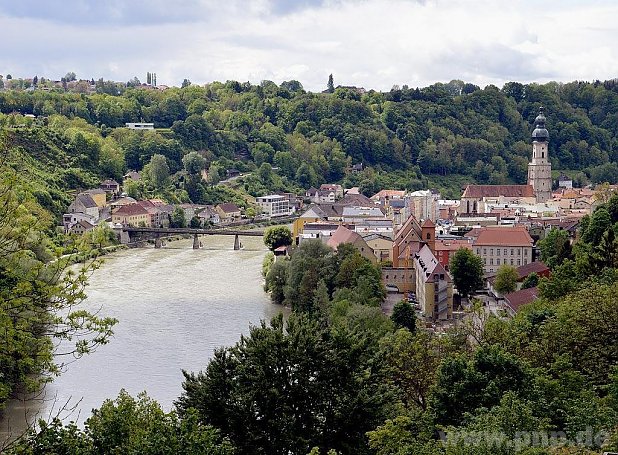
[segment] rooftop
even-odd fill
[[[539,297],[539,292],[537,287],[530,288],[524,289],[508,294],[504,295],[505,302],[514,312],[518,312],[523,305],[531,303]]]
[[[533,244],[533,240],[524,226],[512,226],[507,227],[500,226],[492,227],[481,228],[474,242],[474,246],[496,246],[494,245],[502,246],[531,247]]]
[[[533,187],[530,185],[468,185],[464,191],[462,198],[473,198],[496,197],[534,197]]]

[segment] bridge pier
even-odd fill
[[[240,246],[239,235],[237,234],[235,235],[234,244],[234,250],[240,250]]]
[[[193,245],[193,249],[198,249],[200,248],[200,244],[198,236],[198,234],[194,234]]]
[[[155,239],[155,249],[160,249],[162,246],[162,242],[161,238],[157,235],[157,237]]]

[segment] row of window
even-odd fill
[[[521,259],[516,259],[516,264],[514,263],[514,259],[510,258],[510,265],[512,266],[516,265],[518,266],[522,265],[521,263]],[[501,265],[501,260],[500,258],[496,258],[495,265]],[[489,265],[494,265],[494,259],[490,257],[489,261]],[[502,263],[504,265],[508,265],[508,259],[504,259]],[[484,265],[488,265],[488,259],[484,257],[483,262],[484,260]],[[528,262],[527,258],[523,260],[523,265],[526,265]]]
[[[500,249],[502,248],[495,248],[495,255],[500,256],[502,251],[505,256],[508,254],[508,248]],[[521,255],[521,249],[519,248],[516,249],[512,248],[510,250],[510,255]],[[494,248],[489,248],[489,255],[494,255]],[[477,247],[476,252],[477,255],[481,255],[481,248]],[[483,248],[483,255],[487,255],[488,248]],[[528,256],[528,249],[524,249],[524,256]]]

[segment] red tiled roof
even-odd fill
[[[503,246],[515,246],[528,247],[532,246],[533,241],[525,227],[521,226],[516,226],[512,227],[488,227],[482,228],[474,242],[474,245],[484,246],[485,245],[490,246],[494,245]]]
[[[429,218],[425,220],[421,225],[422,228],[427,227],[434,227],[435,229],[436,224],[430,219]]]
[[[532,273],[536,273],[539,275],[546,275],[549,269],[543,262],[539,261],[535,261],[524,265],[517,267],[517,271],[519,275],[519,280],[523,279]]]
[[[219,204],[219,207],[223,212],[228,213],[240,212],[240,208],[236,205],[233,203],[221,203],[223,204]]]
[[[532,302],[538,298],[539,292],[537,286],[532,288],[524,289],[505,295],[504,298],[507,305],[512,308],[515,313],[524,305]]]
[[[461,248],[465,248],[470,249],[473,247],[470,242],[466,240],[450,240],[436,239],[434,250],[439,251],[456,251]]]
[[[114,213],[114,215],[124,215],[129,216],[142,215],[146,215],[150,213],[138,203],[133,203],[131,204],[124,205],[118,208]]]
[[[464,191],[462,198],[472,198],[495,197],[503,196],[504,197],[534,197],[533,187],[530,185],[468,185]]]
[[[345,227],[340,225],[333,233],[329,239],[327,245],[335,249],[336,249],[339,244],[344,243],[353,243],[359,239],[363,238],[357,233],[350,230]]]

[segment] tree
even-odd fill
[[[272,251],[281,246],[287,246],[292,244],[292,234],[287,226],[275,226],[267,229],[264,234],[264,244]]]
[[[181,207],[177,206],[178,207],[175,207],[172,213],[170,222],[170,226],[176,228],[182,228],[186,227],[186,222],[185,213],[183,209]]]
[[[62,79],[64,80],[62,81],[69,82],[77,80],[75,79],[77,78],[75,73],[73,72],[68,72]]]
[[[512,266],[506,264],[499,267],[495,277],[494,288],[497,292],[504,295],[510,293],[514,292],[517,288],[517,280],[519,279],[519,275],[516,268]]]
[[[404,300],[402,300],[394,305],[392,314],[391,319],[396,326],[400,328],[404,328],[408,329],[411,333],[415,333],[416,329],[416,314],[411,304]]]
[[[524,279],[522,283],[522,289],[526,289],[531,288],[538,286],[539,282],[539,277],[537,273],[533,272],[524,278]]]
[[[218,431],[211,427],[200,424],[195,412],[189,412],[182,421],[174,411],[167,413],[163,411],[158,403],[142,393],[135,399],[122,390],[116,400],[106,400],[99,409],[94,409],[91,417],[86,420],[85,430],[81,430],[73,423],[64,426],[59,419],[55,419],[50,423],[40,422],[38,431],[31,431],[24,440],[19,442],[15,448],[16,453],[27,455],[47,453],[92,455],[106,453],[138,453],[148,455],[170,455],[180,453],[206,453],[216,455],[230,455],[234,453],[233,447],[227,439],[221,437]]]
[[[483,284],[483,263],[482,259],[467,248],[459,248],[450,260],[449,269],[453,277],[454,284],[458,291],[462,296],[467,297],[473,292],[480,288]]]
[[[328,79],[327,88],[328,93],[334,93],[335,90],[333,76],[334,75],[330,74]]]
[[[231,348],[217,350],[205,371],[196,374],[184,372],[183,394],[176,404],[182,416],[192,408],[196,409],[202,423],[219,429],[223,435],[228,436],[240,454],[306,454],[316,445],[323,450],[331,448],[348,453],[365,453],[365,433],[380,424],[390,413],[392,396],[377,369],[366,355],[359,355],[355,348],[365,351],[357,343],[363,343],[362,332],[354,335],[343,325],[332,331],[315,320],[305,316],[292,315],[285,326],[281,315],[267,324],[263,322]]]
[[[570,259],[572,256],[572,252],[570,240],[567,231],[553,228],[547,234],[544,239],[539,240],[536,245],[540,248],[541,260],[552,270],[563,263],[566,259]]]
[[[165,156],[158,154],[154,154],[149,163],[145,168],[146,173],[150,182],[152,182],[154,187],[160,189],[164,187],[167,183],[169,176],[170,171]]]
[[[190,86],[191,85],[191,81],[189,79],[185,78],[182,83],[181,86],[181,88],[185,88]]]
[[[187,173],[191,175],[200,175],[202,171],[205,167],[206,161],[198,152],[193,151],[185,155],[182,159],[183,165]]]
[[[116,320],[100,316],[87,311],[80,306],[86,297],[85,290],[88,275],[98,267],[98,262],[89,262],[78,268],[70,266],[71,257],[61,257],[46,234],[53,231],[54,220],[35,200],[28,187],[17,183],[17,176],[13,170],[0,163],[0,407],[17,388],[28,391],[35,391],[53,375],[59,373],[56,354],[80,357],[108,342]],[[5,159],[11,155],[4,149]]]

